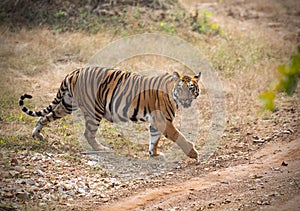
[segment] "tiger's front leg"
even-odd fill
[[[187,156],[194,159],[198,159],[199,155],[198,151],[195,148],[194,144],[186,139],[181,132],[176,129],[172,123],[173,122],[166,121],[166,126],[163,134],[169,139],[175,142],[183,151]]]

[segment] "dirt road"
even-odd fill
[[[262,208],[272,210],[296,210],[300,208],[299,182],[300,176],[299,168],[300,164],[300,140],[295,140],[288,143],[282,149],[282,143],[273,143],[269,144],[253,155],[249,164],[239,165],[201,175],[179,183],[175,183],[164,187],[146,189],[138,192],[131,196],[100,208],[102,210],[116,211],[119,210],[169,210],[178,208],[178,210],[201,210],[207,208],[211,208],[215,210],[246,209],[248,205],[253,209],[261,209]],[[293,175],[292,179],[289,175]]]

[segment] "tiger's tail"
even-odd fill
[[[76,69],[76,70],[67,75],[63,81],[62,82],[54,100],[45,108],[39,111],[33,111],[27,108],[24,104],[24,101],[26,98],[31,100],[32,96],[28,94],[22,94],[19,100],[19,105],[22,111],[27,114],[34,117],[41,117],[45,116],[50,113],[55,109],[58,104],[60,104],[63,98],[68,91],[69,93],[69,87],[70,89],[72,88],[68,86],[71,84],[71,80],[73,79],[73,82],[76,82],[76,79],[80,70],[81,69]]]
[[[55,99],[50,105],[43,109],[39,111],[33,111],[27,108],[24,104],[24,101],[26,98],[31,100],[32,96],[28,94],[24,94],[20,97],[19,101],[19,105],[22,111],[28,115],[35,117],[41,117],[46,115],[53,111],[53,110],[55,107],[54,101],[55,102],[57,102],[56,104],[60,103]]]

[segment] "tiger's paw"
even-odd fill
[[[152,157],[156,157],[160,155],[159,151],[158,153],[157,150],[149,150],[149,156]]]
[[[101,144],[97,143],[95,144],[92,145],[93,150],[98,151],[108,151],[111,149]]]
[[[194,148],[193,147],[189,153],[188,152],[188,157],[190,157],[190,158],[198,160],[199,158],[199,152]]]
[[[45,140],[44,136],[40,133],[34,133],[36,134],[32,134],[32,136],[35,140],[36,139],[40,141],[44,141]]]
[[[166,160],[164,153],[160,153],[162,152],[158,153],[152,154],[149,152],[150,157],[155,159],[158,160]]]

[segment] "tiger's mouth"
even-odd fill
[[[187,108],[191,107],[192,101],[193,100],[187,99],[181,99],[183,100],[179,100],[180,104],[185,108]]]

